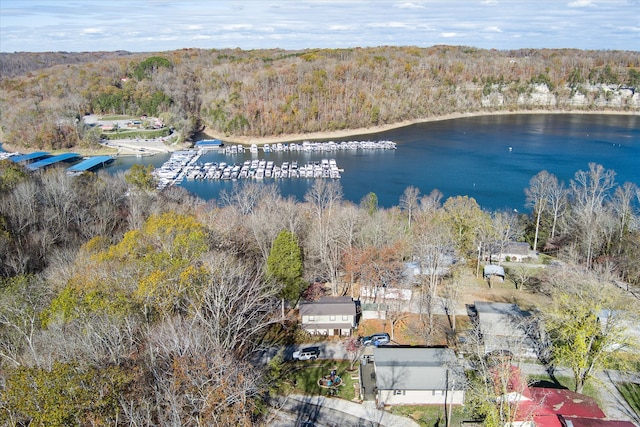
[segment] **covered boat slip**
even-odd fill
[[[108,155],[88,157],[83,160],[78,162],[83,157],[76,153],[65,153],[58,155],[52,155],[47,152],[36,152],[27,154],[15,155],[8,158],[15,163],[25,163],[29,170],[34,171],[42,169],[62,163],[70,163],[79,162],[67,169],[70,174],[76,175],[86,171],[93,171],[114,161],[113,157]]]
[[[28,163],[35,162],[51,157],[51,155],[47,152],[35,152],[33,153],[18,155],[10,157],[10,160],[16,163]]]
[[[72,162],[77,160],[81,158],[80,154],[74,153],[65,153],[59,155],[51,156],[27,165],[27,168],[33,171],[50,166],[54,165],[61,162]]]
[[[112,162],[113,162],[114,158],[110,156],[94,156],[86,159],[74,165],[67,169],[67,172],[73,174],[79,174],[86,171],[92,171]]]

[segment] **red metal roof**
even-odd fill
[[[578,427],[636,427],[633,423],[628,421],[604,420],[600,419],[580,418],[570,418],[564,419],[563,417],[563,427],[569,427],[567,426]]]
[[[593,398],[564,389],[543,388],[531,387],[530,392],[533,400],[537,402],[543,407],[565,417],[576,417],[598,419],[604,419],[606,416]]]

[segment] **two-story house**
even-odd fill
[[[349,297],[323,297],[317,301],[301,303],[299,310],[301,318],[302,328],[313,335],[334,335],[349,336],[357,323],[356,303]]]

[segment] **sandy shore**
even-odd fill
[[[415,120],[410,120],[389,124],[364,128],[310,133],[302,134],[292,134],[264,137],[253,137],[231,136],[224,135],[207,128],[201,133],[206,138],[212,138],[219,139],[226,143],[232,143],[245,145],[256,144],[294,142],[306,140],[340,138],[344,138],[355,135],[364,135],[382,132],[422,123],[482,116],[505,115],[534,114],[563,114],[618,115],[633,115],[640,116],[640,111],[595,111],[573,110],[558,110],[554,111],[546,110],[526,110],[522,111],[504,111],[456,113]]]

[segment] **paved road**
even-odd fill
[[[278,402],[279,410],[279,416],[268,427],[303,426],[307,424],[316,427],[371,427],[377,426],[384,427],[420,427],[417,423],[409,418],[398,416],[376,408],[374,402],[365,402],[361,404],[342,399],[317,396],[290,395]]]

